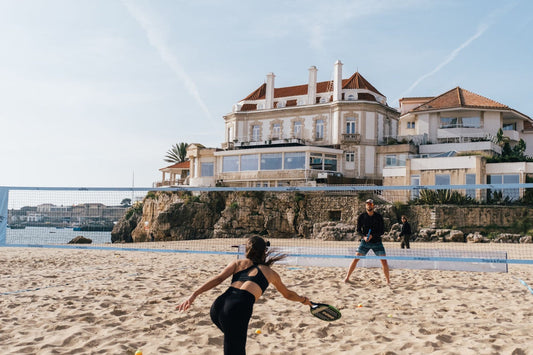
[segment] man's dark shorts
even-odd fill
[[[357,250],[357,252],[361,255],[367,255],[368,251],[372,250],[376,256],[384,256],[386,255],[384,247],[381,241],[376,243],[368,242],[361,240],[361,242]]]

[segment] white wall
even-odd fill
[[[376,151],[375,146],[366,146],[365,149],[365,175],[374,175],[375,173],[375,163]]]

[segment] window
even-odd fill
[[[353,101],[355,100],[355,96],[353,94],[349,94],[347,98],[348,101]]]
[[[318,153],[311,153],[310,156],[310,160],[309,165],[310,169],[319,170],[323,170],[323,159],[322,154]]]
[[[316,121],[316,131],[315,138],[316,140],[320,140],[324,138],[324,120],[320,119]]]
[[[504,123],[502,127],[502,130],[506,131],[507,130],[516,130],[516,123]]]
[[[450,175],[448,174],[436,174],[435,177],[435,185],[450,185]]]
[[[441,117],[440,122],[440,128],[453,128],[457,127],[457,118],[443,117]]]
[[[302,138],[302,123],[303,122],[297,121],[295,122],[294,123],[293,129],[294,133],[294,137],[297,138]]]
[[[479,116],[474,116],[472,117],[441,117],[440,122],[440,128],[481,128],[481,120]]]
[[[275,139],[280,139],[281,137],[281,124],[279,123],[274,123],[272,127],[272,138]]]
[[[385,166],[396,166],[397,164],[397,162],[396,155],[386,155],[386,159]]]
[[[415,175],[411,176],[411,186],[415,187],[415,188],[411,190],[411,199],[415,199],[419,197],[419,189],[417,188],[420,184],[420,176],[418,175]]]
[[[355,128],[356,124],[355,119],[354,117],[350,117],[346,119],[346,133],[349,134],[355,134]]]
[[[465,128],[480,128],[481,126],[480,117],[464,117],[460,120],[462,121],[462,126]]]
[[[349,151],[347,152],[346,152],[345,156],[345,160],[348,162],[354,162],[355,160],[355,153],[353,151]]]
[[[284,169],[290,170],[297,169],[305,169],[305,153],[301,152],[296,152],[294,153],[285,153],[284,156]]]
[[[210,177],[214,176],[214,163],[210,162],[212,163],[201,163],[200,168],[201,172],[200,172],[202,177]]]
[[[261,170],[281,170],[282,168],[282,154],[280,153],[272,153],[268,154],[262,154],[261,157]]]
[[[320,101],[318,102],[322,103],[326,103],[327,101],[326,97],[320,97]]]
[[[254,171],[258,170],[259,155],[255,154],[251,154],[247,155],[242,155],[241,158],[241,171]]]
[[[505,175],[489,175],[487,181],[488,179],[488,184],[503,184],[501,185],[510,184],[519,184],[519,174],[507,174]],[[507,188],[503,189],[496,189],[489,191],[489,194],[493,196],[497,192],[501,193],[502,199],[508,198],[514,200],[519,198],[519,188]]]
[[[325,153],[324,166],[324,170],[337,171],[337,159],[336,155],[326,154]]]
[[[466,178],[465,183],[467,185],[475,185],[476,183],[476,174],[466,174]],[[476,190],[474,189],[467,189],[466,191],[466,195],[467,197],[476,198]]]
[[[414,129],[415,127],[415,122],[407,122],[407,129]]]
[[[222,171],[224,172],[228,172],[239,171],[239,157],[237,156],[226,156],[224,157],[223,158],[223,167]]]
[[[252,141],[256,142],[259,141],[260,141],[260,126],[258,125],[253,125],[252,128]]]
[[[285,101],[278,101],[277,106],[277,108],[281,108],[285,107]]]

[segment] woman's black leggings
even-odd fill
[[[231,287],[217,298],[211,307],[210,315],[213,322],[224,334],[224,355],[234,355],[245,354],[248,326],[253,310],[253,306],[255,302],[255,296],[246,291]]]

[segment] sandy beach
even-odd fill
[[[349,285],[342,282],[346,269],[339,267],[326,267],[274,265],[288,287],[314,301],[330,303],[342,311],[342,319],[330,323],[311,317],[309,307],[286,300],[271,286],[256,304],[250,324],[247,346],[248,354],[446,354],[533,354],[533,295],[526,285],[533,286],[533,270],[531,265],[509,265],[509,273],[496,273],[395,269],[391,270],[392,287],[386,287],[381,268],[357,268]],[[187,313],[175,312],[175,306],[201,284],[236,257],[231,255],[33,248],[2,248],[0,255],[0,341],[2,354],[133,354],[140,348],[144,354],[221,354],[223,335],[210,321],[209,308],[215,297],[228,287],[230,280],[199,297]]]

